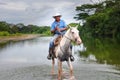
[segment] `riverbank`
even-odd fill
[[[15,36],[1,36],[0,39],[0,44],[1,42],[14,41],[18,41],[31,39],[36,38],[42,35],[38,34],[21,34],[23,35]]]

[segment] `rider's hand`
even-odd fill
[[[58,30],[56,31],[60,32],[60,28],[58,27],[56,27],[55,30]]]

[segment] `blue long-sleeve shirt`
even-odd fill
[[[59,29],[67,27],[66,23],[62,20],[61,20],[58,22],[54,21],[51,26],[51,32],[53,29],[54,31],[56,27],[61,28]],[[56,30],[54,34],[63,34],[67,31],[63,31],[60,33],[57,31]]]

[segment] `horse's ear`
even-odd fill
[[[69,28],[71,29],[72,28],[69,24],[68,27]]]
[[[80,21],[76,26],[77,29],[80,25]]]
[[[78,28],[79,25],[78,25],[74,28]]]

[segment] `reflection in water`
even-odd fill
[[[23,62],[30,62],[34,61],[35,62],[39,62],[39,61],[43,62],[42,58],[43,59],[46,58],[47,53],[48,55],[48,48],[50,37],[42,37],[38,38],[29,40],[14,42],[15,41],[11,41],[4,43],[0,43],[0,61]],[[82,44],[79,46],[75,46],[75,51],[78,50],[79,50],[81,59],[85,61],[94,61],[99,63],[112,64],[118,66],[120,65],[120,54],[119,49],[120,51],[120,46],[118,42],[118,41],[113,40],[109,39],[98,39],[92,38],[88,40],[83,40],[84,42],[84,44]],[[47,63],[47,60],[46,61]]]
[[[6,62],[4,63],[10,62],[14,62],[12,63],[17,62],[25,62],[23,63],[28,62],[28,63],[30,62],[34,62],[38,63],[36,62],[41,63],[39,62],[43,63],[44,60],[45,64],[47,62],[48,64],[48,59],[47,61],[46,57],[48,53],[48,45],[50,38],[50,37],[42,37],[38,38],[29,40],[21,41],[16,42],[10,41],[6,43],[1,43],[0,46],[0,62]]]
[[[91,60],[91,59],[98,62],[99,63],[112,64],[113,65],[120,66],[120,43],[117,41],[109,39],[96,39],[98,38],[94,39],[92,38],[88,40],[84,40],[84,46],[82,46],[82,50],[78,50],[80,51],[80,56],[83,57],[87,58]]]
[[[36,41],[34,40],[38,40],[36,39],[31,39],[29,40],[16,41],[9,41],[0,43],[0,52],[3,50],[7,50],[5,49],[12,47],[10,46],[18,45],[22,47],[26,41],[28,41],[32,43]]]

